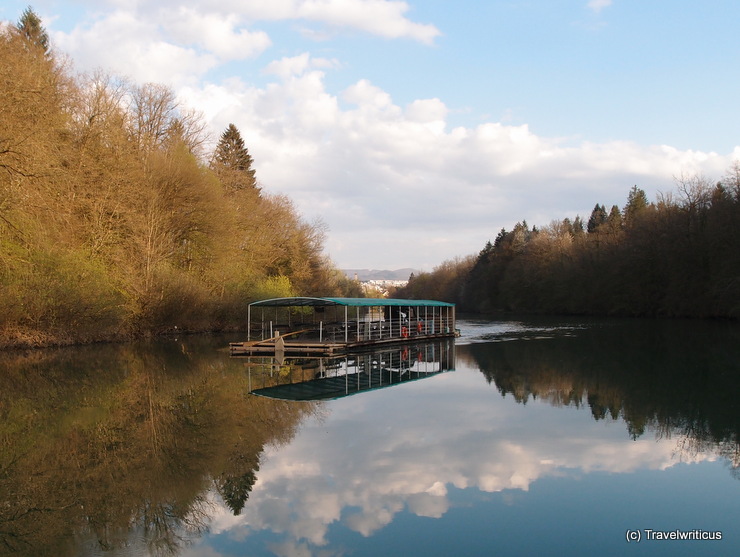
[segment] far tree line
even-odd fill
[[[636,186],[630,190],[624,207],[612,206],[609,210],[598,202],[586,222],[580,218],[557,220],[540,228],[521,221],[509,231],[504,229],[476,255],[445,262],[431,272],[412,276],[407,286],[394,293],[398,297],[436,298],[457,303],[462,311],[481,312],[508,311],[594,315],[699,317],[740,318],[740,163],[735,162],[720,181],[714,182],[700,176],[683,176],[676,179],[676,191],[649,201],[644,191]]]

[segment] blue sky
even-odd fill
[[[68,55],[80,73],[102,68],[140,83],[153,81],[171,86],[184,105],[202,112],[215,139],[231,121],[242,131],[264,191],[288,195],[308,221],[319,217],[328,227],[327,252],[341,268],[431,268],[450,258],[476,253],[503,227],[509,229],[520,219],[541,227],[558,218],[588,217],[595,203],[623,206],[632,184],[644,188],[650,198],[674,190],[677,175],[698,175],[717,181],[739,157],[740,42],[735,38],[740,6],[736,1],[531,0],[527,1],[361,0],[118,0],[78,1],[38,0],[30,4],[42,18],[57,51]],[[17,21],[28,1],[5,0],[0,7],[1,20]]]

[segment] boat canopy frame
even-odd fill
[[[264,340],[266,331],[264,309],[275,308],[275,322],[277,322],[277,309],[282,308],[313,308],[313,316],[329,307],[344,309],[341,321],[343,342],[347,343],[351,342],[350,337],[355,336],[354,341],[367,340],[372,339],[375,333],[380,340],[385,334],[391,337],[406,338],[412,333],[422,336],[455,333],[455,304],[441,301],[386,298],[297,297],[284,297],[254,301],[248,305],[247,318],[247,342],[251,341],[253,309],[262,308],[260,331],[261,340]],[[269,338],[281,335],[273,326],[273,321],[269,321]],[[319,342],[324,342],[324,321],[319,322]],[[350,331],[350,322],[354,318],[354,331]],[[350,316],[350,308],[355,308],[355,316]],[[365,320],[361,319],[360,310],[365,311]],[[290,329],[290,312],[288,312],[288,328]],[[402,313],[405,307],[407,313]],[[386,312],[389,318],[385,319]]]
[[[455,304],[441,301],[431,300],[398,299],[388,298],[364,298],[320,297],[283,297],[256,301],[249,304],[249,306],[294,307],[310,306],[314,307],[331,306],[366,307],[378,307],[382,306],[395,307],[454,307]]]

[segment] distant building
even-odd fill
[[[376,293],[379,292],[384,296],[388,296],[391,289],[405,286],[409,280],[372,279],[360,282],[364,292],[372,291]]]

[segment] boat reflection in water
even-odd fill
[[[454,338],[424,343],[411,343],[356,353],[350,353],[339,356],[297,357],[247,357],[250,393],[275,399],[301,401],[310,401],[335,399],[363,392],[392,386],[433,376],[443,372],[454,371]]]

